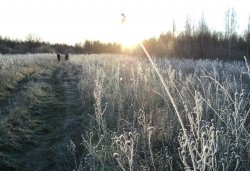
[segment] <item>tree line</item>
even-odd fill
[[[53,44],[43,41],[38,37],[33,35],[29,35],[27,39],[25,41],[19,40],[13,40],[5,37],[5,38],[0,36],[0,53],[3,54],[15,54],[20,53],[18,54],[33,53],[62,53],[67,54],[65,53],[78,54],[82,54],[101,53],[121,53],[122,51],[122,47],[120,44],[116,43],[103,43],[99,41],[93,41],[87,40],[83,43],[76,43],[74,46],[65,44],[58,44],[60,43]]]
[[[243,34],[238,34],[236,30],[237,26],[236,15],[234,9],[228,9],[225,16],[225,31],[223,32],[212,30],[210,29],[205,20],[204,14],[203,13],[197,27],[195,27],[190,18],[187,16],[184,30],[176,35],[176,28],[174,20],[173,23],[172,30],[162,34],[158,37],[151,38],[143,42],[144,46],[146,47],[150,54],[159,57],[169,57],[190,58],[195,59],[202,58],[219,59],[234,60],[241,59],[245,56],[250,57],[250,15],[249,17],[248,26],[245,30]],[[139,46],[132,53],[141,55],[144,53]]]

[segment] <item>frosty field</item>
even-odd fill
[[[250,71],[247,60],[227,62],[216,60],[167,59],[159,58],[154,59],[172,97],[172,102],[169,97],[153,67],[147,58],[105,54],[99,55],[71,55],[69,61],[57,61],[55,54],[28,54],[26,55],[0,55],[0,170],[60,170],[127,171],[152,171],[205,170],[209,171],[216,170],[231,171],[250,170]],[[177,112],[181,115],[179,119]]]

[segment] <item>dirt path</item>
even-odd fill
[[[81,140],[80,137],[84,130],[83,126],[87,124],[86,119],[82,113],[81,106],[81,102],[79,99],[79,93],[77,89],[78,77],[74,75],[71,64],[60,64],[50,71],[46,69],[41,72],[34,75],[25,82],[20,85],[12,96],[0,103],[1,107],[0,138],[0,170],[73,170],[74,166],[74,162],[73,158],[67,149],[67,145],[70,139],[79,144]]]

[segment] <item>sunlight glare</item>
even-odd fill
[[[118,41],[126,48],[132,48],[140,42],[143,38],[141,38],[140,39],[139,34],[138,34],[134,31],[135,29],[131,23],[130,23],[128,19],[126,19],[126,21],[121,23],[120,32],[120,39]]]

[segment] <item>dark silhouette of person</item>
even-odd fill
[[[59,53],[58,52],[57,57],[58,62],[59,62],[61,57]]]
[[[65,61],[68,61],[69,59],[69,54],[67,54],[69,53],[65,54]]]

